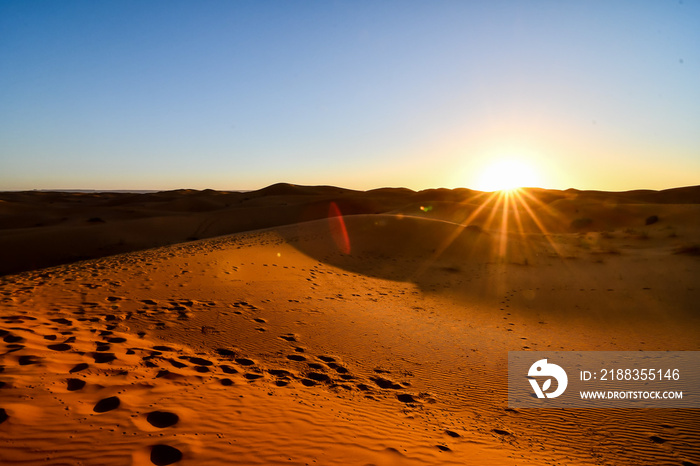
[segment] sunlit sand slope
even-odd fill
[[[516,410],[507,408],[507,351],[514,350],[698,350],[697,280],[700,264],[693,254],[676,254],[661,229],[652,229],[642,241],[613,230],[608,236],[571,233],[555,235],[527,234],[399,215],[360,215],[327,219],[110,257],[0,278],[0,366],[0,463],[5,464],[458,464],[700,464],[700,414],[695,410]]]

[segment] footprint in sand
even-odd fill
[[[162,428],[169,427],[175,424],[179,421],[179,417],[177,414],[170,412],[158,411],[154,411],[147,414],[147,421],[153,426],[158,428]]]
[[[396,396],[398,400],[404,403],[415,403],[419,401],[412,395],[408,394],[407,394],[400,394]]]
[[[69,370],[69,373],[74,373],[79,372],[88,368],[90,366],[86,363],[78,363],[80,364],[76,364],[73,368]]]
[[[117,359],[115,354],[110,352],[95,352],[91,354],[96,363],[108,363],[113,361]]]
[[[173,359],[171,358],[166,360],[172,365],[177,368],[182,368],[187,367],[187,365],[175,359]]]
[[[35,356],[31,355],[24,355],[26,356],[21,356],[17,359],[20,365],[29,365],[38,364],[41,360],[41,359]]]
[[[157,351],[168,352],[176,351],[172,348],[167,346],[159,345],[155,345],[157,346],[153,346],[153,349]]]
[[[25,348],[25,346],[20,344],[8,344],[7,346],[6,344],[7,353],[15,352]]]
[[[20,324],[24,323],[24,316],[7,316],[1,318],[8,324]]]
[[[0,424],[1,424],[6,421],[9,417],[4,408],[0,408]]]
[[[151,446],[151,452],[150,459],[153,464],[160,466],[170,465],[179,461],[182,459],[182,452],[176,448],[167,445],[159,444]]]
[[[61,343],[57,344],[53,344],[46,346],[50,349],[56,351],[66,351],[71,349],[72,347],[68,344],[64,343]]]
[[[307,374],[307,378],[308,378],[317,382],[330,383],[331,379],[327,374],[314,372],[311,372]]]
[[[306,361],[306,357],[301,355],[295,354],[290,354],[292,355],[287,355],[287,359],[294,361],[303,362],[301,361]]]
[[[237,374],[238,372],[236,369],[229,365],[221,365],[220,367],[224,373],[231,374]]]
[[[196,357],[189,357],[190,362],[198,366],[212,366],[213,364],[212,362],[202,358]]]
[[[115,396],[105,398],[97,402],[93,409],[94,412],[98,413],[102,413],[110,411],[115,409],[120,406],[120,399]]]
[[[164,378],[168,380],[174,380],[179,379],[183,377],[181,374],[171,372],[167,370],[159,370],[159,371],[155,376],[154,378]]]
[[[235,352],[232,350],[227,349],[223,348],[217,348],[216,351],[219,355],[227,357],[230,357],[235,356]]]
[[[380,377],[369,377],[375,384],[381,388],[386,389],[401,389],[405,387],[388,379]]]
[[[331,363],[328,363],[328,366],[334,370],[339,374],[346,374],[349,372],[348,369],[333,362],[329,362]]]
[[[281,369],[269,369],[268,372],[272,375],[278,379],[275,382],[276,385],[281,387],[283,386],[287,386],[295,376],[288,371]]]
[[[50,321],[64,325],[70,326],[74,323],[70,320],[63,318],[57,318],[55,319],[50,319]]]
[[[23,337],[9,333],[2,339],[7,343],[16,343],[23,342],[25,339]]]
[[[67,390],[72,391],[80,390],[81,389],[86,385],[85,381],[81,379],[70,378],[68,379],[67,380]]]
[[[291,377],[293,376],[289,371],[281,369],[269,369],[267,372],[276,377]]]

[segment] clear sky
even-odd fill
[[[396,185],[417,189],[436,187],[481,187],[483,173],[505,164],[536,174],[524,181],[544,187],[616,190],[643,188],[658,189],[700,184],[700,1],[533,0],[385,1],[147,1],[16,1],[0,0],[0,190],[81,188],[92,189],[253,189],[282,181],[300,184],[326,184],[362,189]]]

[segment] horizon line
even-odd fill
[[[150,194],[177,191],[210,191],[236,193],[242,193],[253,192],[279,185],[284,185],[311,188],[318,187],[325,187],[342,189],[352,191],[365,192],[382,189],[407,189],[414,192],[418,192],[441,189],[453,190],[464,189],[471,191],[490,193],[504,190],[485,191],[466,187],[456,187],[452,188],[440,187],[427,188],[418,190],[402,186],[384,186],[367,189],[356,189],[333,185],[307,185],[284,182],[278,182],[255,189],[237,189],[189,188],[154,189],[104,189],[82,188],[38,188],[22,189],[0,190],[3,193],[42,192],[49,193],[53,192],[60,193],[104,193],[127,194]],[[620,193],[639,191],[659,192],[677,189],[700,187],[699,184],[659,189],[645,188],[638,188],[621,190],[591,189],[576,188],[570,187],[565,189],[530,186],[514,188],[518,190],[570,191]]]

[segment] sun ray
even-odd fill
[[[500,192],[500,200],[502,205],[501,226],[499,238],[499,251],[498,258],[501,259],[505,258],[507,250],[508,234],[508,215],[510,195],[510,191]]]
[[[513,198],[513,202],[516,207],[513,211],[517,228],[518,233],[522,235],[526,235],[525,227],[523,223],[523,219],[521,215],[521,205],[522,201],[521,200],[520,190],[515,190],[512,194]]]
[[[550,233],[529,205],[523,196],[526,196],[535,201],[543,205],[540,201],[530,194],[523,191],[519,191],[515,194],[518,198],[518,200],[538,228],[557,255],[561,257],[562,254],[559,248],[552,239]]]
[[[508,194],[511,199],[512,207],[509,212],[512,212],[514,219],[515,227],[515,232],[518,236],[519,245],[523,250],[523,263],[525,264],[529,263],[529,257],[536,255],[536,249],[531,237],[526,230],[522,213],[525,206],[522,205],[521,194],[522,189],[517,189],[509,192]]]
[[[484,224],[484,229],[491,229],[496,217],[498,209],[501,203],[501,198],[502,192],[498,191],[494,192],[495,196],[495,202]]]
[[[500,263],[511,261],[527,264],[528,260],[536,256],[542,245],[546,244],[558,256],[562,256],[562,249],[554,242],[547,226],[557,222],[557,212],[521,186],[534,183],[537,178],[535,171],[523,159],[515,157],[495,159],[482,173],[481,186],[484,190],[467,197],[460,203],[466,210],[464,217],[446,237],[442,239],[428,258],[415,270],[414,275],[420,275],[435,263],[460,236],[468,226],[476,223],[490,239],[478,246],[482,252],[486,243],[491,260]],[[541,233],[547,243],[540,243],[536,237],[531,235],[535,232]]]
[[[542,209],[557,222],[565,222],[565,219],[561,213],[547,204],[543,202],[535,196],[526,190],[521,190],[520,193],[529,199],[536,204]]]
[[[441,256],[444,252],[459,236],[486,207],[492,200],[498,196],[499,192],[494,192],[490,193],[480,193],[474,198],[478,199],[482,197],[486,197],[486,200],[479,205],[470,215],[459,224],[456,225],[454,231],[447,237],[440,244],[431,255],[422,265],[417,268],[413,275],[414,276],[419,276],[433,263]]]

